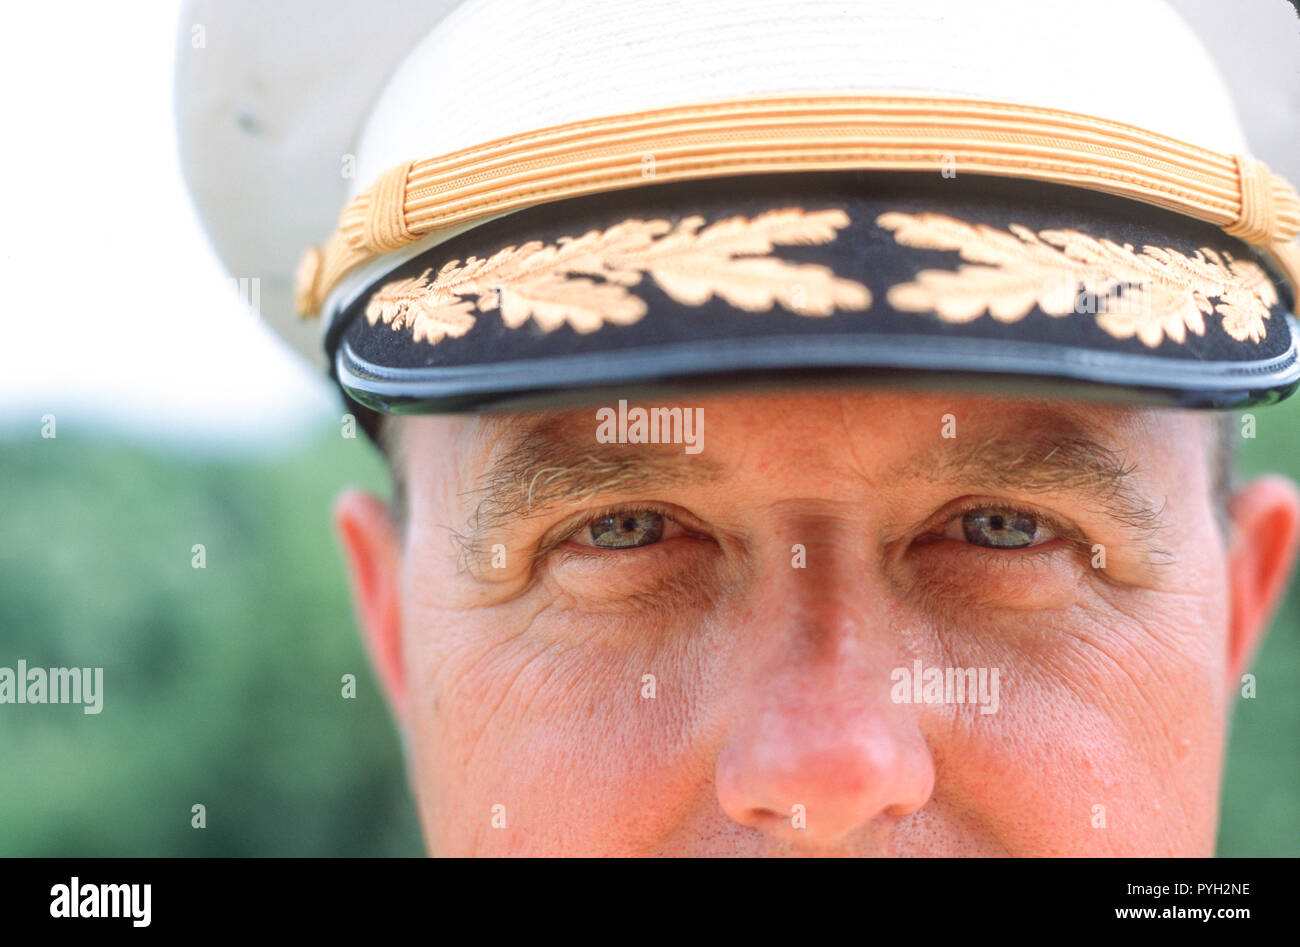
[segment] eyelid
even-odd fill
[[[652,501],[632,501],[627,503],[612,504],[576,513],[557,524],[545,533],[539,544],[538,556],[543,555],[567,541],[595,521],[605,517],[629,513],[655,513],[684,531],[690,531],[690,527],[683,523],[681,512]],[[622,550],[590,546],[600,552],[618,552]],[[629,547],[633,549],[643,547]]]
[[[588,518],[575,530],[567,534],[562,541],[604,552],[616,552],[633,550],[656,544],[683,534],[685,530],[677,520],[660,510],[639,506],[608,510]],[[601,520],[608,519],[621,519],[629,517],[643,517],[649,515],[657,516],[664,521],[660,537],[651,542],[634,546],[618,547],[607,547],[598,545],[594,542],[581,541],[578,537],[586,538],[592,525]]]
[[[961,499],[945,507],[935,514],[922,530],[923,535],[935,535],[953,521],[974,510],[985,508],[997,508],[1034,517],[1040,525],[1045,526],[1058,538],[1077,543],[1089,543],[1089,538],[1079,527],[1064,519],[1035,505],[1005,498],[973,495]],[[1035,548],[1039,545],[1021,548]]]
[[[1019,515],[1029,515],[1035,520],[1036,532],[1034,541],[1025,546],[1006,547],[984,546],[968,541],[965,536],[963,520],[966,513],[956,514],[948,520],[943,534],[944,538],[953,539],[981,548],[989,548],[1004,551],[1020,551],[1040,547],[1058,538],[1058,534],[1051,524],[1042,517],[1029,511],[1007,506],[978,506],[973,509],[993,509]],[[1046,533],[1046,537],[1040,538],[1038,533]]]

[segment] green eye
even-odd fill
[[[961,520],[965,539],[973,545],[996,548],[1012,549],[1032,546],[1039,537],[1039,528],[1035,516],[1005,509],[993,508],[981,508],[966,512]]]
[[[593,520],[588,527],[591,544],[604,549],[623,549],[649,545],[660,540],[664,530],[665,518],[659,514],[648,511],[631,511],[606,515]]]

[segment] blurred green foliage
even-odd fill
[[[1257,697],[1236,702],[1229,743],[1221,812],[1218,854],[1225,857],[1268,856],[1300,856],[1300,683],[1300,585],[1293,576],[1288,594],[1250,671],[1256,676]],[[1246,477],[1268,472],[1283,473],[1300,482],[1300,393],[1279,406],[1252,410],[1257,422],[1256,438],[1242,441],[1240,472]]]
[[[0,705],[0,855],[111,856],[180,855],[414,855],[423,851],[396,735],[356,635],[342,564],[326,511],[338,488],[355,482],[385,492],[387,476],[368,442],[325,435],[291,453],[260,459],[193,458],[65,435],[0,442],[0,511],[0,666],[103,666],[104,713],[86,716],[78,706]],[[1257,661],[1258,697],[1239,702],[1234,720],[1223,803],[1220,855],[1300,855],[1300,598],[1293,591]],[[1281,470],[1300,478],[1299,397],[1279,408],[1257,410],[1258,437],[1243,442],[1243,471]],[[207,829],[191,829],[191,805],[206,806]],[[357,699],[341,698],[341,678],[357,675]],[[206,546],[206,569],[191,568],[193,544]]]
[[[417,855],[423,850],[395,733],[355,630],[340,554],[328,520],[329,503],[340,486],[354,482],[385,490],[384,468],[364,438],[325,437],[291,454],[255,460],[184,457],[89,441],[61,433],[56,439],[0,443],[0,506],[4,519],[0,557],[0,666],[103,666],[104,710],[89,716],[75,705],[0,705],[0,854],[86,856],[209,855]],[[343,674],[357,675],[357,699],[341,697]],[[191,805],[206,806],[206,830],[191,828]],[[191,548],[204,544],[207,568],[193,569]]]

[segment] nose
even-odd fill
[[[778,562],[763,584],[762,601],[750,613],[743,638],[755,647],[749,657],[758,657],[738,696],[730,732],[716,763],[715,785],[721,809],[735,822],[794,845],[825,846],[858,832],[875,835],[927,803],[934,786],[934,762],[913,707],[890,701],[890,672],[899,662],[881,589],[856,570],[856,581],[822,561],[820,581],[810,568],[802,573]]]

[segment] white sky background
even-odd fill
[[[0,180],[5,188],[0,233],[0,437],[39,437],[42,415],[55,414],[58,434],[123,437],[180,447],[264,449],[291,445],[325,424],[335,424],[342,411],[338,396],[243,306],[199,226],[181,176],[172,118],[172,72],[179,8],[175,3],[18,4],[8,9],[0,36]]]

